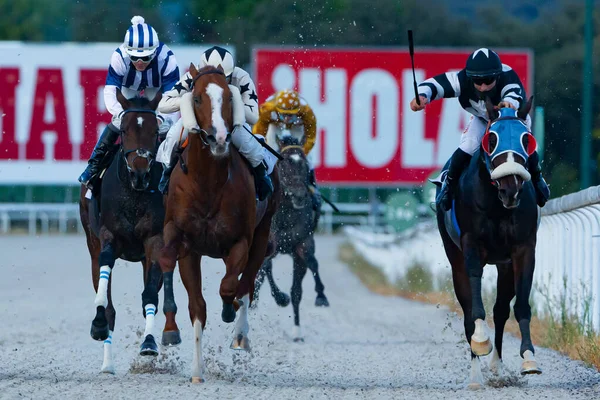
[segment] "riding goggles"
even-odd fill
[[[496,77],[494,76],[490,76],[488,77],[473,77],[471,78],[474,84],[479,85],[485,84],[488,85],[492,84],[496,79]]]

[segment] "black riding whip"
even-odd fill
[[[418,91],[415,73],[414,62],[414,49],[413,34],[412,30],[408,30],[408,34],[409,50],[411,60],[413,79],[413,85],[415,94],[415,98],[417,105],[421,106],[420,99],[418,93]]]

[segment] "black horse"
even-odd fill
[[[284,307],[290,303],[290,297],[278,288],[273,278],[272,271],[272,259],[278,254],[290,254],[293,259],[293,282],[291,290],[291,299],[293,307],[295,328],[294,341],[301,341],[299,318],[299,306],[302,295],[302,281],[308,268],[312,271],[315,281],[315,289],[317,293],[315,305],[327,307],[329,303],[324,293],[324,287],[318,272],[318,262],[315,256],[315,242],[313,236],[318,223],[319,213],[313,210],[308,178],[309,166],[301,144],[291,136],[287,136],[278,143],[283,159],[277,163],[282,193],[282,202],[273,219],[271,230],[271,237],[273,241],[275,250],[272,255],[265,260],[257,276],[255,284],[254,300],[253,304],[257,304],[258,294],[266,276],[271,286],[271,292],[277,304]]]
[[[455,293],[464,313],[464,324],[466,336],[471,348],[471,373],[469,387],[478,387],[483,385],[479,357],[492,352],[492,345],[486,330],[485,313],[481,293],[481,283],[483,268],[486,264],[496,264],[498,273],[496,301],[493,310],[495,330],[495,350],[489,367],[496,373],[502,364],[502,342],[505,323],[509,317],[511,300],[516,296],[514,311],[522,336],[520,353],[523,360],[521,374],[541,374],[534,356],[534,349],[530,334],[531,309],[529,303],[535,264],[536,235],[539,219],[534,188],[530,180],[530,175],[526,168],[528,157],[535,151],[536,143],[525,122],[532,103],[531,99],[518,111],[507,108],[498,110],[487,100],[487,112],[491,122],[482,142],[482,147],[473,157],[470,164],[461,176],[453,207],[446,213],[438,207],[437,222],[447,256],[451,264]]]
[[[85,231],[92,264],[92,278],[96,296],[96,314],[91,327],[91,338],[104,342],[104,358],[102,372],[115,373],[112,358],[112,334],[114,330],[116,313],[111,298],[110,274],[117,258],[133,262],[142,261],[144,273],[144,290],[142,294],[143,315],[146,319],[145,339],[141,346],[140,354],[157,356],[158,348],[151,332],[158,303],[158,292],[162,284],[162,275],[158,261],[159,253],[163,245],[162,232],[165,214],[162,195],[157,189],[162,170],[160,164],[154,162],[158,141],[158,126],[155,110],[161,98],[160,93],[151,101],[144,98],[126,99],[119,90],[116,97],[124,110],[121,127],[120,149],[104,174],[99,189],[90,197],[86,188],[82,185],[80,200],[80,218]]]

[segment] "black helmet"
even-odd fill
[[[502,64],[497,53],[487,48],[480,48],[472,53],[469,57],[466,63],[466,75],[469,77],[491,77],[499,75],[502,73]]]

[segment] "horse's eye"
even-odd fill
[[[233,96],[230,96],[229,101],[230,99],[230,102],[231,104],[233,100]]]
[[[196,96],[192,99],[194,99],[194,103],[196,104],[200,104],[201,102],[201,98]]]

